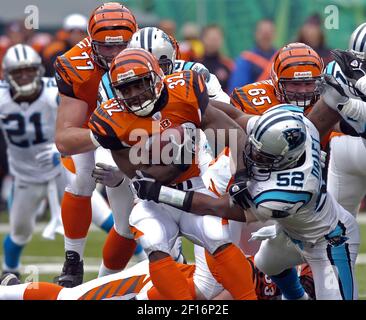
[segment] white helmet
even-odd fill
[[[153,54],[158,61],[160,66],[166,76],[167,75],[173,73],[175,64],[176,54],[175,46],[169,36],[163,31],[155,27],[146,27],[141,29],[134,33],[128,45],[128,48],[141,48],[146,50]]]
[[[366,60],[366,23],[363,23],[355,29],[355,30],[352,34],[349,41],[349,50],[353,53],[359,58],[363,60]]]
[[[27,45],[22,44],[18,44],[9,48],[3,58],[2,67],[5,79],[9,82],[10,86],[15,92],[15,98],[19,96],[29,96],[40,90],[41,86],[41,78],[44,73],[44,68],[42,65],[42,61],[39,55],[34,49]],[[34,77],[32,81],[28,83],[22,85],[17,82],[15,78],[15,72],[21,69],[25,69],[26,68],[35,68],[36,72]]]
[[[244,159],[250,176],[259,181],[265,181],[269,179],[272,170],[283,170],[290,167],[296,163],[303,154],[305,150],[306,132],[306,127],[300,114],[295,110],[302,110],[295,106],[285,104],[268,111],[258,118],[248,138],[244,152]]]
[[[76,14],[71,14],[65,17],[63,23],[63,29],[67,31],[69,31],[75,29],[81,30],[85,32],[87,31],[88,23],[88,18],[83,15],[75,13]]]

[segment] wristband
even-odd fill
[[[97,148],[101,145],[100,144],[95,137],[92,131],[90,129],[90,138],[94,146]]]
[[[158,199],[159,202],[167,204],[188,212],[190,210],[192,202],[193,194],[193,192],[187,192],[170,188],[165,186],[161,186],[161,187]]]

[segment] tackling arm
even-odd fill
[[[257,220],[255,216],[254,217],[246,205],[245,209],[241,206],[243,202],[237,204],[236,200],[240,192],[237,192],[237,195],[233,194],[226,194],[219,198],[212,197],[208,195],[192,191],[183,191],[164,186],[150,175],[145,172],[137,171],[137,175],[131,180],[131,186],[133,191],[140,199],[151,200],[160,203],[164,203],[173,206],[186,212],[190,212],[199,215],[211,215],[227,219],[245,222],[249,222]]]
[[[338,112],[334,110],[327,105],[321,97],[316,103],[310,112],[307,117],[315,126],[319,132],[320,139],[322,139],[332,130],[334,126],[341,118]]]
[[[55,142],[58,150],[62,155],[72,155],[87,152],[95,149],[98,147],[98,143],[92,140],[91,129],[81,128],[87,119],[88,107],[87,103],[81,100],[69,97],[61,94],[61,100],[58,109],[56,124]]]
[[[225,146],[229,146],[237,169],[241,169],[244,165],[242,161],[235,161],[238,159],[242,159],[242,154],[246,139],[246,134],[242,127],[227,114],[229,113],[223,112],[221,109],[214,107],[218,104],[230,108],[231,106],[225,103],[210,100],[210,101],[206,109],[202,123],[202,129],[208,129],[208,128],[216,130],[220,129],[224,130],[225,138]],[[216,133],[216,141],[221,141],[217,139],[217,130]],[[241,114],[239,115],[244,115],[238,110]]]
[[[119,169],[131,179],[136,175],[136,170],[143,170],[163,184],[168,184],[171,182],[181,174],[181,172],[178,168],[173,165],[164,166],[158,165],[153,165],[137,164],[135,165],[131,163],[129,154],[130,148],[118,150],[112,150],[112,156]]]

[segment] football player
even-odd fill
[[[215,75],[211,74],[206,67],[199,63],[175,59],[179,56],[179,46],[175,39],[156,27],[146,27],[134,33],[128,45],[129,48],[142,48],[152,53],[159,62],[161,68],[165,75],[167,75],[184,70],[192,70],[198,72],[204,77],[209,97],[216,100],[228,103],[230,100],[229,96],[223,91],[219,82]],[[100,101],[105,101],[114,98],[109,75],[107,71],[103,76],[99,87]],[[96,167],[92,175],[100,181],[119,173],[114,171],[116,167],[110,166],[106,166],[101,163],[96,165],[104,165],[103,169]],[[205,155],[201,155],[201,162],[209,163],[212,159],[211,151],[208,142],[201,141],[204,146],[201,150],[206,150]],[[123,196],[123,204],[133,203],[133,198],[132,193],[128,190]],[[179,248],[181,244],[180,236],[176,242],[175,247]],[[102,272],[104,268],[101,268],[100,275],[103,275]],[[108,273],[112,273],[110,269]],[[180,257],[175,258],[180,260]],[[178,253],[181,251],[177,249]]]
[[[303,107],[306,113],[311,109],[312,105],[316,102],[320,95],[319,87],[315,81],[319,80],[323,69],[323,62],[320,56],[310,47],[302,43],[291,43],[281,48],[275,55],[271,68],[270,79],[242,86],[234,89],[230,97],[230,103],[247,114],[260,115],[270,108],[281,103],[289,103]],[[263,222],[256,222],[248,225],[242,225],[242,238],[241,245],[247,254],[255,254],[259,248],[259,243],[255,242],[248,242],[251,233],[264,226]],[[272,222],[266,222],[266,226]]]
[[[110,2],[98,6],[91,14],[88,25],[88,36],[64,54],[56,59],[55,66],[55,75],[61,98],[57,116],[56,137],[56,145],[62,155],[71,155],[76,169],[76,178],[66,188],[62,203],[62,216],[65,232],[65,241],[66,259],[61,276],[55,281],[64,286],[74,286],[81,283],[83,278],[83,256],[87,233],[91,222],[91,196],[95,187],[95,182],[91,174],[95,164],[94,157],[95,142],[93,136],[87,126],[87,121],[97,104],[99,83],[102,76],[108,69],[114,56],[126,47],[133,33],[138,29],[135,18],[128,8],[119,3]],[[105,243],[110,243],[108,252],[103,252],[103,263],[107,269],[122,269],[126,265],[134,251],[136,244],[130,231],[127,226],[122,230],[112,229]],[[107,191],[113,214],[120,217],[128,213],[123,211],[124,207],[119,202],[119,188],[129,188],[122,183],[120,187],[113,189],[114,196]],[[116,200],[119,205],[114,205]],[[108,265],[107,260],[112,262]]]
[[[19,264],[20,256],[24,246],[30,241],[36,219],[38,208],[44,198],[48,198],[51,216],[51,220],[42,233],[46,239],[55,239],[55,232],[63,234],[63,228],[60,213],[60,205],[66,181],[75,177],[70,173],[65,177],[60,164],[60,155],[54,143],[54,135],[57,109],[59,100],[57,86],[54,78],[42,77],[43,69],[39,55],[29,46],[20,44],[10,48],[6,53],[2,63],[5,79],[0,85],[0,126],[3,130],[7,141],[8,149],[8,157],[11,173],[14,178],[14,185],[9,208],[11,232],[4,240],[4,249],[5,259],[3,265],[4,272],[11,272],[19,273]],[[99,193],[95,193],[92,200],[93,208],[93,222],[108,233],[113,224],[113,218],[107,205]]]
[[[203,65],[201,63],[181,60],[178,59],[179,55],[179,46],[177,42],[173,37],[169,36],[163,31],[155,27],[146,27],[137,31],[132,37],[128,45],[129,48],[142,48],[152,53],[159,62],[159,64],[165,75],[166,75],[185,70],[192,70],[197,72],[203,76],[208,92],[209,98],[227,103],[230,103],[230,97],[223,91],[219,82],[215,75],[210,73],[208,69]],[[103,101],[113,98],[113,94],[110,88],[110,80],[107,72],[103,77],[99,90]]]
[[[9,218],[10,222],[10,234],[5,237],[3,245],[4,251],[3,272],[12,272],[18,276],[21,253],[24,247],[31,239],[36,220],[37,211],[43,199],[48,197],[52,216],[51,230],[47,230],[47,236],[53,238],[60,218],[57,205],[62,196],[64,184],[59,154],[54,143],[55,121],[58,103],[57,95],[58,93],[56,84],[53,78],[43,78],[44,70],[40,57],[30,46],[19,44],[9,48],[3,58],[2,65],[5,80],[1,81],[0,88],[0,126],[4,133],[8,147],[7,149],[10,172],[14,179]]]
[[[160,179],[164,184],[175,185],[179,188],[200,190],[198,192],[207,192],[199,175],[199,170],[195,161],[189,163],[182,160],[186,154],[181,142],[174,141],[176,148],[172,159],[156,159],[149,160],[145,164],[139,160],[139,148],[143,146],[147,139],[154,139],[154,135],[179,126],[184,130],[194,127],[203,128],[207,126],[214,129],[221,128],[237,128],[242,137],[242,131],[228,116],[210,105],[203,77],[193,71],[183,71],[165,77],[155,57],[146,50],[129,48],[118,54],[112,62],[110,70],[111,83],[116,99],[109,100],[96,109],[89,122],[95,140],[104,147],[112,150],[112,155],[118,166],[129,178],[134,177],[136,168],[143,168]],[[149,258],[149,265],[152,282],[165,297],[172,299],[193,299],[187,282],[170,256],[170,252],[179,233],[186,236],[194,242],[206,248],[208,264],[214,267],[224,287],[237,299],[256,299],[255,293],[250,280],[251,274],[248,263],[239,249],[231,243],[226,224],[214,217],[201,219],[167,206],[145,201],[138,201],[131,213],[129,221],[136,238],[138,238]],[[164,162],[168,160],[167,165],[158,165]],[[143,135],[138,137],[138,131]]]
[[[220,167],[212,177],[220,180],[214,185],[220,185],[230,192],[221,198],[214,198],[191,191],[178,191],[164,187],[152,177],[141,172],[132,181],[137,194],[140,198],[168,204],[198,214],[207,214],[240,221],[267,220],[271,219],[276,221],[275,228],[269,227],[259,230],[254,237],[263,240],[259,251],[255,256],[255,265],[278,285],[286,299],[305,299],[306,295],[298,280],[294,266],[307,262],[310,266],[313,273],[317,299],[357,299],[357,285],[354,275],[354,268],[359,246],[359,230],[355,218],[335,201],[331,194],[327,193],[322,179],[319,134],[315,127],[303,114],[303,110],[295,106],[283,104],[270,109],[261,116],[248,117],[238,114],[241,119],[235,119],[246,128],[249,137],[245,145],[244,158],[246,169],[239,171],[233,176],[230,171],[230,157],[217,162]],[[174,192],[174,202],[170,198]]]
[[[358,160],[366,158],[366,150],[362,136],[366,137],[365,125],[366,119],[366,96],[359,90],[362,80],[357,83],[354,79],[348,79],[346,75],[350,75],[352,68],[358,69],[365,61],[365,51],[363,44],[364,36],[362,36],[366,29],[366,22],[357,28],[350,37],[349,48],[348,52],[338,51],[334,52],[336,59],[328,64],[325,70],[326,77],[332,80],[337,89],[333,89],[334,94],[338,95],[339,99],[345,100],[336,108],[346,119],[341,121],[339,126],[341,130],[348,134],[344,135],[337,135],[332,138],[330,142],[330,157],[327,184],[328,190],[342,206],[355,216],[358,212],[360,204],[366,193],[366,169],[365,162]],[[330,88],[324,94],[324,101],[328,101],[329,105],[334,105],[329,99],[329,93]],[[353,68],[350,63],[354,63]],[[341,70],[345,68],[345,73]],[[361,71],[358,72],[362,75]]]
[[[35,282],[20,284],[19,280],[11,274],[3,275],[0,280],[0,300],[134,300],[160,300],[164,299],[152,284],[149,274],[148,261],[146,260],[137,264],[132,267],[118,273],[86,282],[73,288],[65,288],[52,283],[42,282]],[[253,280],[258,298],[258,300],[278,300],[281,296],[281,292],[271,279],[256,267],[252,256],[248,256],[247,259],[251,266],[253,274]],[[309,293],[313,292],[313,280],[311,271],[307,268],[300,267],[300,280],[306,287]],[[192,279],[195,269],[195,265],[189,264],[178,264],[178,267],[187,279]],[[214,299],[233,299],[230,295],[224,292],[222,292]]]
[[[324,67],[321,57],[310,47],[302,43],[290,43],[279,50],[275,56],[272,64],[271,73],[271,79],[258,82],[234,89],[231,95],[231,104],[248,114],[260,115],[265,111],[272,107],[281,103],[289,103],[304,108],[306,114],[320,97],[320,88],[317,82],[320,78]]]

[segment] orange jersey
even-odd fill
[[[230,103],[240,110],[247,114],[261,115],[270,108],[282,103],[276,96],[274,87],[271,80],[266,80],[248,84],[242,87],[238,87],[234,89],[230,97]],[[322,139],[321,143],[323,150],[329,141],[330,141],[331,135],[330,133]],[[306,109],[305,114],[308,114],[312,108],[312,105]]]
[[[238,109],[248,114],[259,115],[263,114],[268,109],[281,103],[276,96],[274,87],[271,80],[266,80],[257,82],[240,87],[234,89],[230,97],[231,99],[231,103]]]
[[[107,149],[116,150],[132,146],[141,141],[136,137],[137,129],[144,130],[143,133],[149,136],[160,133],[169,128],[173,128],[188,122],[194,124],[198,129],[201,125],[201,116],[208,104],[208,97],[207,90],[202,77],[197,73],[193,71],[181,71],[168,76],[164,80],[164,87],[159,99],[155,104],[155,113],[148,117],[139,117],[123,108],[116,100],[112,99],[107,101],[99,106],[94,112],[89,122],[89,126],[99,143]],[[178,183],[199,175],[199,170],[197,165],[193,162],[189,169],[181,174],[174,183]]]
[[[105,71],[91,59],[92,51],[90,37],[86,37],[67,52],[57,58],[55,64],[55,76],[60,93],[70,97],[85,101],[88,105],[88,119],[97,105],[98,93],[98,89],[101,78]]]

